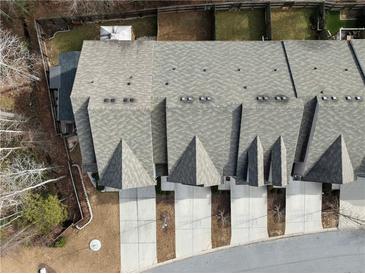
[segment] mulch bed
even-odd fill
[[[175,202],[174,197],[174,192],[169,192],[166,194],[156,194],[156,213],[157,249],[157,259],[159,263],[165,261],[170,260],[176,257],[175,248],[175,211],[174,206]]]
[[[286,193],[285,188],[274,188],[269,186],[267,194],[268,208],[267,215],[268,225],[267,223],[269,237],[273,237],[277,236],[284,235],[285,231],[285,215],[286,197]]]
[[[212,192],[212,198],[211,203],[212,201],[211,210],[212,222],[211,226],[212,248],[215,248],[231,244],[230,243],[231,237],[231,224],[230,191],[221,191],[213,189]]]
[[[337,228],[339,223],[339,215],[340,191],[338,190],[332,190],[331,184],[322,184],[322,224],[323,228]]]

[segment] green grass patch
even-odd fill
[[[255,9],[253,10],[227,11],[217,11],[215,14],[215,34],[216,40],[261,40],[263,35],[265,36],[265,9]]]
[[[57,33],[54,38],[48,41],[47,44],[48,56],[52,65],[58,64],[58,57],[59,53],[63,52],[72,51],[80,51],[84,40],[99,40],[100,30],[100,25],[132,25],[133,31],[136,39],[141,37],[148,36],[157,36],[157,21],[156,17],[146,17],[144,18],[130,19],[124,20],[112,21],[101,23],[92,23],[73,27],[70,31]]]
[[[271,17],[272,35],[272,40],[295,40],[316,39],[317,37],[315,30],[312,30],[312,26],[316,24],[317,20],[317,13],[316,9],[292,8],[288,10],[278,9],[272,9]]]
[[[326,29],[329,30],[332,35],[334,35],[338,32],[341,27],[345,27],[349,28],[354,27],[359,27],[358,21],[356,20],[340,20],[340,11],[327,11],[325,17],[325,21]]]

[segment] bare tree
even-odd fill
[[[0,28],[0,84],[2,87],[2,89],[7,89],[11,88],[15,89],[19,86],[24,84],[24,82],[28,82],[36,80],[40,80],[38,79],[35,67],[38,63],[38,59],[35,55],[31,54],[27,47],[26,43],[17,36],[13,34],[9,31]]]
[[[69,5],[69,9],[72,15],[90,15],[99,13],[104,13],[111,12],[118,2],[122,2],[123,1],[109,0],[90,1],[88,0],[70,0],[72,1],[68,1]],[[127,2],[129,1],[125,1],[123,2]]]
[[[227,224],[229,217],[225,214],[225,210],[223,209],[219,209],[218,211],[217,218],[219,222],[220,222],[222,226],[225,226]]]
[[[162,222],[162,224],[161,229],[163,230],[167,230],[168,226],[169,217],[167,212],[163,212],[160,217],[160,219]]]

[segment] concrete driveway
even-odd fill
[[[229,248],[203,255],[197,256],[157,267],[150,270],[148,272],[212,272],[365,272],[365,230],[356,230],[354,231],[336,231],[311,234],[274,240],[243,246]]]
[[[268,238],[267,225],[267,187],[254,187],[246,185],[237,185],[233,182],[230,187],[231,191],[231,245],[236,245],[248,243],[253,241],[262,240]]]
[[[211,192],[210,188],[191,186],[179,184],[175,184],[175,220],[176,254],[176,258],[192,256],[200,253],[211,248]]]
[[[303,233],[318,232],[322,230],[321,216],[322,198],[322,184],[320,183],[297,181],[290,181],[286,188],[286,220],[285,233],[286,235],[291,234]]]
[[[135,189],[122,190],[119,192],[120,208],[121,262],[121,272],[137,272],[152,266],[157,263],[156,246],[156,211],[155,190],[154,186]]]

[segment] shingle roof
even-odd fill
[[[353,95],[364,89],[364,85],[353,57],[349,45],[347,41],[325,40],[315,40],[311,41],[285,41],[284,43],[287,53],[297,92],[299,97],[312,97],[323,94],[328,95]]]
[[[287,158],[287,152],[284,141],[282,136],[280,136],[273,146],[272,150],[271,159],[271,171],[270,169],[272,179],[271,180],[272,184],[275,186],[284,186],[286,185],[288,181],[288,176],[291,174],[288,174],[288,166],[286,156]]]
[[[84,166],[91,169],[96,163],[103,184],[119,188],[153,184],[154,164],[167,165],[170,178],[183,183],[203,185],[218,184],[220,176],[236,176],[239,182],[248,182],[253,185],[272,184],[285,187],[294,160],[306,160],[306,173],[310,170],[339,135],[343,135],[354,171],[358,174],[363,171],[365,144],[361,138],[365,132],[364,123],[354,123],[364,118],[364,104],[362,100],[346,102],[343,95],[363,95],[364,85],[350,48],[346,42],[339,41],[239,42],[167,42],[145,41],[126,42],[108,41],[85,41],[83,46],[72,94],[72,100]],[[130,172],[132,180],[123,183],[123,164],[119,158],[124,143],[130,150],[131,162],[140,167],[142,173]],[[339,100],[332,102],[307,103],[321,90],[328,96],[337,96]],[[112,172],[115,165],[121,166],[122,174]],[[137,176],[144,178],[138,183]]]
[[[365,125],[364,121],[365,113],[365,106],[364,101],[356,101],[355,99],[348,101],[342,98],[336,101],[331,100],[325,101],[317,97],[317,102],[314,119],[314,123],[305,161],[306,165],[305,171],[306,175],[316,164],[334,142],[341,135],[341,141],[345,140],[347,149],[352,167],[356,174],[365,174],[365,157],[364,153],[365,145]],[[332,161],[338,161],[342,164],[341,159],[334,156],[343,155],[340,150],[336,153],[329,151],[333,157]],[[315,178],[311,175],[311,180],[318,181],[322,180],[326,176],[326,172],[320,176]],[[336,148],[343,151],[343,146],[334,146]]]
[[[252,143],[250,145],[247,152],[248,169],[247,174],[247,181],[253,186],[263,186],[264,184],[264,157],[262,144],[259,136],[256,136]]]
[[[74,118],[70,96],[72,89],[76,71],[80,54],[80,52],[76,51],[69,52],[60,53],[59,60],[61,83],[58,92],[59,95],[58,100],[57,108],[58,120],[63,121],[74,121]]]
[[[357,40],[352,40],[351,43],[353,47],[354,51],[354,55],[355,55],[358,62],[363,75],[363,79],[365,82],[365,39],[361,39]]]
[[[303,180],[314,181],[328,183],[335,183],[339,184],[346,183],[354,181],[354,171],[352,166],[350,157],[347,149],[346,144],[342,135],[340,135],[327,149],[321,156],[319,159],[309,171]]]
[[[128,184],[134,184],[135,187],[141,186],[145,186],[148,181],[152,186],[154,183],[152,179],[146,180],[145,172],[150,178],[154,178],[154,169],[152,155],[152,142],[150,109],[146,109],[134,107],[132,103],[126,104],[120,101],[104,103],[101,99],[90,99],[88,110],[90,118],[90,124],[93,138],[97,164],[100,177],[101,184],[114,187],[115,183],[107,181],[108,176],[106,171],[110,171],[108,164],[121,140],[123,144],[128,144],[128,150],[133,157],[128,158],[136,163],[141,163],[136,166],[135,172],[130,172],[130,177],[122,176],[122,178],[129,178],[135,174],[134,180],[128,181],[123,180],[119,188],[123,187],[127,188],[132,187]],[[138,169],[141,177],[142,178],[138,179]]]
[[[175,166],[170,173],[169,181],[174,182],[178,182],[191,185],[201,185],[206,186],[217,185],[221,183],[221,175],[215,167],[213,162],[204,147],[198,136],[194,136],[190,143]]]
[[[247,170],[249,163],[248,150],[253,140],[259,135],[263,147],[264,159],[263,173],[265,182],[270,183],[270,170],[272,154],[272,150],[274,145],[281,136],[286,147],[286,161],[281,161],[281,164],[285,166],[287,176],[291,175],[291,166],[294,161],[298,138],[300,131],[300,126],[304,107],[302,99],[296,99],[292,98],[285,102],[272,100],[265,102],[260,102],[256,100],[247,101],[243,103],[238,155],[237,166],[237,177],[241,180],[247,180]]]

